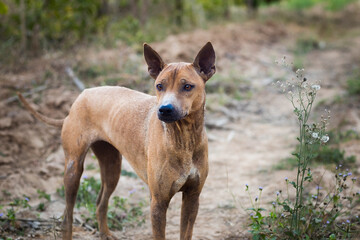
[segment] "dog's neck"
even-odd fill
[[[172,123],[163,123],[164,130],[168,138],[169,143],[173,145],[178,149],[190,150],[194,150],[196,146],[200,144],[204,137],[204,105],[200,110],[190,114],[183,119],[177,121]]]

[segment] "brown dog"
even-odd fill
[[[84,90],[73,104],[67,117],[63,120],[50,119],[36,112],[19,93],[19,98],[27,108],[39,119],[51,125],[62,126],[62,143],[65,154],[65,162],[64,181],[66,197],[66,208],[64,213],[63,230],[63,239],[72,239],[73,210],[82,173],[85,155],[90,147],[97,157],[100,166],[102,186],[97,201],[97,215],[101,239],[116,239],[109,231],[107,224],[107,215],[108,201],[116,186],[120,176],[122,155],[126,158],[141,179],[148,184],[151,195],[151,216],[153,237],[158,240],[165,239],[166,214],[169,202],[175,193],[183,191],[181,215],[180,239],[191,239],[194,223],[197,215],[199,203],[199,196],[208,173],[208,153],[207,138],[204,127],[205,83],[215,72],[215,54],[211,43],[207,43],[199,52],[193,63],[177,63],[165,64],[157,53],[148,45],[144,43],[144,54],[151,77],[155,79],[156,97],[121,87],[98,87]]]

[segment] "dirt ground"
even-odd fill
[[[214,78],[212,88],[230,83],[220,80],[227,78],[242,79],[239,91],[252,96],[239,99],[228,98],[215,92],[208,94],[206,121],[209,138],[209,152],[210,172],[201,196],[199,213],[195,225],[193,239],[249,239],[245,207],[251,207],[244,185],[248,183],[255,196],[259,186],[264,187],[262,202],[267,203],[274,197],[275,191],[285,187],[284,177],[294,177],[295,171],[274,171],[271,166],[290,155],[296,144],[297,127],[290,103],[280,89],[272,84],[280,79],[293,77],[276,65],[274,61],[285,56],[292,62],[296,40],[300,37],[315,34],[311,22],[283,22],[267,18],[266,20],[216,26],[206,30],[198,30],[170,37],[152,45],[166,61],[191,61],[200,47],[209,40],[213,43],[217,57],[217,74],[223,77]],[[124,45],[116,49],[80,49],[71,56],[53,52],[36,59],[2,71],[0,75],[0,190],[0,204],[4,205],[15,197],[31,196],[30,206],[38,205],[37,190],[41,189],[51,194],[52,199],[45,212],[27,211],[19,214],[23,218],[35,218],[48,219],[61,216],[65,206],[64,200],[56,194],[56,189],[62,186],[63,154],[60,144],[60,129],[47,126],[35,119],[12,97],[15,91],[30,92],[29,98],[36,109],[53,118],[64,118],[79,92],[64,72],[65,66],[74,66],[80,62],[91,64],[106,62],[120,68],[130,59],[134,58],[135,53]],[[343,29],[335,36],[321,37],[319,46],[304,56],[304,63],[308,78],[322,83],[317,102],[323,102],[316,108],[315,116],[320,116],[326,107],[332,110],[331,127],[337,127],[341,122],[343,128],[360,131],[360,109],[359,98],[346,96],[346,82],[352,71],[360,67],[360,19],[351,8],[330,20],[339,25],[331,25]],[[142,226],[128,227],[113,234],[120,239],[151,239],[148,192],[147,186],[138,179],[122,176],[114,195],[129,197],[132,191],[130,201],[145,200],[147,204],[144,209],[145,222]],[[181,194],[177,194],[171,202],[167,217],[167,239],[179,239]],[[97,234],[75,225],[74,239],[96,239]],[[360,141],[353,141],[343,146],[347,153],[360,159]],[[51,232],[43,229],[28,231],[37,239],[55,239]],[[99,172],[95,170],[85,170],[84,175],[99,177]],[[97,164],[89,152],[85,165]],[[339,103],[333,103],[340,95],[350,99]],[[315,10],[312,16],[319,25],[322,21]],[[348,15],[356,24],[339,21]],[[146,67],[143,60],[141,64],[142,77],[146,75]],[[131,167],[124,161],[123,168],[130,171]],[[75,216],[80,218],[81,212],[75,208]],[[314,170],[320,172],[328,170],[319,168]],[[218,99],[225,97],[225,104]]]

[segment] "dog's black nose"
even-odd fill
[[[167,104],[165,105],[161,105],[158,110],[158,116],[159,120],[164,121],[162,122],[170,123],[178,120],[181,119],[181,115],[182,116],[176,108],[171,104]]]
[[[159,110],[159,114],[162,116],[171,116],[173,114],[174,110],[174,108],[172,104],[166,104],[168,105],[164,105],[160,106]]]

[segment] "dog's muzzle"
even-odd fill
[[[176,110],[172,104],[169,104],[165,105],[161,105],[158,110],[158,116],[159,120],[169,123],[174,122],[181,119],[182,117],[180,113]]]

